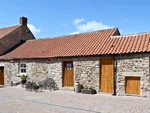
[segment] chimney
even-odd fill
[[[27,26],[27,18],[25,17],[20,17],[20,25],[24,25]]]

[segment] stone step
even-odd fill
[[[0,85],[0,89],[1,88],[5,87],[5,85]]]
[[[74,91],[74,87],[64,87],[60,88],[60,90],[65,91]]]

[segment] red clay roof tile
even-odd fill
[[[119,45],[121,41],[121,38],[116,38],[116,44],[114,44],[114,49],[112,50],[112,54],[114,54],[118,48]]]
[[[127,53],[131,52],[131,49],[134,42],[135,36],[131,36],[131,38],[129,46],[127,50],[126,49]]]
[[[0,28],[0,38],[2,38],[14,30],[19,27],[19,25],[15,25],[13,26],[6,27],[4,28]]]
[[[7,54],[0,57],[0,59],[11,59],[16,58],[14,59],[23,58],[43,58],[60,57],[79,56],[89,55],[93,55],[112,54],[131,53],[140,52],[146,52],[150,51],[150,33],[145,33],[129,35],[113,36],[114,34],[118,29],[114,28],[116,29],[112,29],[94,32],[89,33],[77,34],[75,35],[61,36],[57,38],[51,38],[35,40],[31,40],[26,42],[14,50]]]
[[[148,48],[149,39],[147,33],[145,36],[146,38],[145,43],[143,49],[143,51],[146,51]]]

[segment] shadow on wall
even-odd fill
[[[55,81],[51,78],[48,78],[42,81],[39,81],[38,83],[41,88],[42,86],[42,89],[50,89],[48,90],[53,91],[58,90],[58,87]]]

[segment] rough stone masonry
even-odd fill
[[[63,70],[63,61],[73,61],[74,71],[74,81],[79,80],[79,83],[85,86],[93,87],[98,92],[100,92],[100,58],[114,58],[111,56],[104,56],[106,57],[100,56],[94,56],[92,57],[88,56],[90,57],[86,57],[66,58],[50,59],[30,60],[32,59],[26,60],[15,60],[9,61],[11,60],[0,61],[0,65],[4,65],[4,79],[5,85],[11,85],[11,79],[19,73],[19,66],[20,62],[25,62],[26,64],[26,74],[31,81],[38,83],[43,81],[47,79],[48,78],[52,78],[57,88],[55,89],[59,89],[62,88]],[[128,72],[128,74],[134,74],[134,76],[140,76],[140,81],[141,79],[140,86],[141,84],[140,96],[148,97],[150,94],[149,90],[148,90],[150,82],[149,67],[150,61],[149,57],[150,55],[149,53],[141,54],[143,53],[139,54],[119,55],[115,56],[114,65],[114,75],[116,78],[116,91],[117,95],[126,95],[125,90],[125,77],[130,75],[126,75],[125,73]]]

